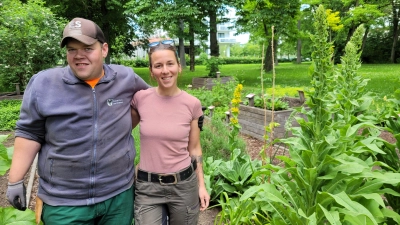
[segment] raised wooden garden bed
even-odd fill
[[[201,77],[196,77],[192,78],[192,88],[195,89],[204,87],[205,89],[209,90],[213,89],[211,88],[216,84],[214,83],[218,81],[223,84],[224,84],[234,79],[230,76],[223,76],[219,78]]]
[[[251,136],[260,140],[264,140],[265,130],[265,126],[268,126],[271,122],[273,112],[274,116],[274,122],[281,124],[274,128],[273,138],[282,138],[286,136],[292,136],[291,132],[287,132],[285,128],[286,121],[287,121],[294,109],[292,109],[277,111],[266,110],[252,106],[250,106],[251,100],[249,106],[241,104],[239,107],[239,114],[238,119],[240,124],[242,128],[241,133]],[[290,108],[301,106],[304,102],[304,95],[300,94],[300,98],[288,98],[288,97],[281,99],[288,102]],[[298,124],[294,119],[292,122],[292,126],[298,126]]]

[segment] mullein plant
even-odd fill
[[[359,66],[360,45],[364,30],[362,26],[357,29],[353,37],[346,46],[345,55],[341,58],[342,66],[335,67],[332,60],[333,54],[333,43],[329,42],[328,26],[324,7],[321,4],[315,12],[315,31],[311,38],[313,42],[313,63],[310,69],[312,89],[308,91],[307,105],[296,110],[307,118],[295,117],[300,126],[291,128],[294,137],[280,140],[288,146],[290,157],[282,156],[276,156],[284,163],[284,167],[267,164],[257,173],[253,174],[252,180],[259,176],[270,176],[270,183],[266,182],[250,188],[244,192],[240,199],[241,202],[254,201],[258,212],[246,216],[251,217],[264,218],[262,223],[277,224],[394,224],[400,224],[400,215],[394,211],[387,208],[381,195],[400,196],[393,187],[399,186],[400,180],[400,174],[386,169],[390,167],[382,161],[377,160],[377,155],[384,153],[381,149],[383,142],[378,138],[379,130],[374,124],[375,119],[367,116],[366,106],[369,101],[366,94],[362,91],[366,81],[357,75],[356,71]]]

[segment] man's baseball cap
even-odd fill
[[[87,45],[91,45],[95,43],[98,41],[102,43],[105,43],[106,41],[105,37],[102,31],[99,26],[95,23],[93,21],[81,18],[75,18],[69,22],[66,26],[63,32],[63,37],[61,41],[61,48],[62,48],[66,45],[68,37],[69,38],[73,38]]]

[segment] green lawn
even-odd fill
[[[367,90],[377,93],[380,96],[389,96],[399,87],[400,81],[398,74],[400,70],[400,64],[364,64],[357,72],[366,79],[370,79],[367,86]],[[295,64],[291,63],[281,63],[275,67],[276,80],[275,84],[284,87],[306,87],[310,86],[310,77],[308,73],[310,63]],[[259,89],[261,86],[260,77],[261,69],[261,65],[253,64],[236,64],[234,65],[222,65],[220,69],[222,75],[228,75],[237,77],[239,81],[241,81],[246,89]],[[191,83],[192,77],[201,77],[207,74],[205,66],[196,66],[196,71],[192,72],[188,69],[184,69],[182,74],[177,84],[182,88]],[[155,81],[150,81],[150,78],[148,68],[134,68],[135,72],[138,74],[151,85],[156,85]],[[272,85],[271,81],[265,81],[263,85],[266,88],[270,88]],[[272,73],[266,73],[263,78],[272,78]]]

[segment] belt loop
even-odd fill
[[[149,182],[153,181],[151,179],[151,173],[147,173],[148,176],[147,181]]]

